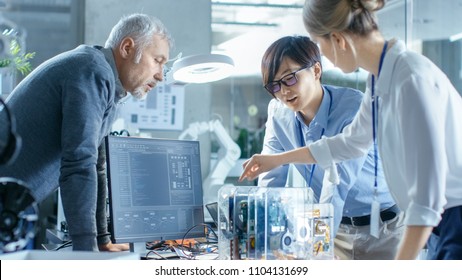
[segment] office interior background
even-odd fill
[[[0,0],[0,29],[6,29],[12,24],[20,30],[26,52],[36,52],[31,62],[33,68],[53,56],[82,44],[92,44],[103,45],[112,27],[122,15],[138,12],[154,15],[163,21],[175,39],[175,47],[170,54],[172,58],[180,53],[184,56],[199,54],[218,53],[228,55],[234,59],[235,69],[231,76],[219,81],[203,84],[188,84],[184,86],[184,104],[183,130],[195,122],[206,122],[218,118],[228,134],[241,148],[241,160],[261,151],[267,112],[267,105],[271,98],[264,90],[260,74],[260,61],[264,51],[274,40],[287,35],[308,35],[304,29],[301,16],[304,0],[143,0],[129,1],[107,0]],[[408,47],[427,56],[443,70],[458,90],[462,93],[462,23],[459,17],[462,13],[462,0],[433,1],[429,0],[387,0],[385,8],[378,13],[380,29],[386,38],[398,38],[404,40]],[[367,76],[362,70],[346,75],[326,60],[322,62],[324,68],[323,83],[364,89]],[[213,160],[219,147],[216,136],[211,133],[200,134],[202,176],[205,178],[214,164]],[[154,129],[137,129],[131,133],[150,137],[169,138],[178,138],[182,130]],[[46,220],[56,212],[55,197],[41,204],[41,217]],[[3,76],[1,96],[5,98],[22,76],[16,75],[10,84]],[[226,181],[237,184],[236,174],[230,174]],[[44,220],[44,224],[54,221]]]

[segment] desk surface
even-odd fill
[[[56,251],[34,250],[26,250],[17,252],[2,254],[0,256],[0,260],[139,260],[139,255],[134,253],[126,252],[94,252],[72,251]]]
[[[184,243],[189,245],[200,244],[200,249],[201,253],[198,252],[193,254],[187,250],[182,250],[175,246],[175,252],[167,248],[160,248],[161,250],[151,250],[145,249],[145,243],[143,242],[132,244],[132,252],[119,252],[122,254],[131,254],[139,257],[137,259],[148,260],[183,259],[203,259],[212,260],[218,258],[218,253],[208,251],[206,246],[217,246],[217,244],[211,243],[207,243],[207,239],[203,238],[198,238],[196,239],[186,239]],[[47,253],[61,253],[65,258],[63,259],[79,259],[79,257],[73,258],[67,254],[71,255],[77,252],[71,250],[73,244],[63,245],[70,241],[70,236],[66,233],[52,229],[47,229],[47,238],[50,243],[46,244],[42,244],[44,251],[36,250],[31,254],[18,256],[29,259],[33,258],[42,259],[54,258],[55,255],[50,255]],[[177,245],[182,241],[176,241]],[[109,252],[101,252],[103,255]],[[92,259],[93,255],[89,255],[90,259]],[[114,254],[113,252],[108,254]]]

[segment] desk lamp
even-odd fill
[[[202,54],[198,55],[194,55],[177,58],[166,74],[166,80],[167,84],[174,83],[180,84],[199,83],[206,83],[220,80],[230,76],[234,69],[234,63],[231,57],[220,54]]]

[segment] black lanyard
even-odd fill
[[[379,101],[377,97],[375,95],[375,79],[374,75],[372,75],[371,82],[372,113],[373,142],[374,150],[374,185],[375,191],[377,191],[378,183],[377,184],[378,166],[378,153],[377,148],[376,129],[376,118],[377,120],[377,127],[378,125],[378,116],[376,116],[376,115],[378,111]],[[377,79],[380,74],[383,62],[386,52],[388,44],[388,41],[385,41],[382,52],[380,58],[379,67],[377,77]]]

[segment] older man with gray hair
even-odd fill
[[[127,244],[111,244],[108,234],[105,203],[107,192],[105,175],[104,138],[109,132],[115,117],[119,101],[129,93],[136,98],[142,98],[163,79],[163,67],[168,60],[173,41],[165,27],[158,19],[142,14],[134,14],[124,17],[114,26],[104,47],[84,45],[58,55],[46,61],[29,74],[10,94],[6,102],[16,118],[16,132],[21,136],[23,144],[18,156],[13,163],[0,167],[0,176],[13,177],[25,181],[37,201],[41,201],[51,194],[59,187],[61,191],[64,213],[69,226],[69,231],[74,250],[93,251],[119,251],[128,249]],[[4,130],[2,125],[0,132]]]

